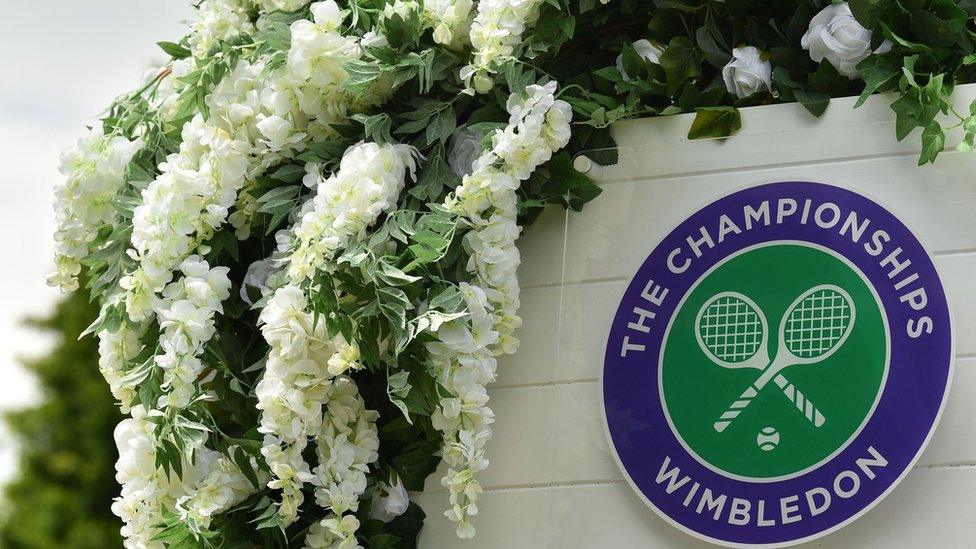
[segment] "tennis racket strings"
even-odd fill
[[[764,327],[758,312],[754,307],[738,297],[727,295],[714,300],[708,304],[701,315],[698,325],[700,340],[716,359],[732,364],[741,363],[757,354],[763,342]]]
[[[790,313],[786,321],[784,340],[789,351],[798,358],[813,359],[819,357],[832,350],[847,333],[853,318],[852,307],[849,299],[833,288],[822,288],[807,295]]]

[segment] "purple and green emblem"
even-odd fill
[[[912,467],[931,436],[942,410],[951,378],[954,351],[952,321],[946,294],[931,257],[911,231],[885,208],[855,192],[820,183],[784,182],[748,188],[714,202],[687,218],[650,253],[627,287],[610,330],[603,372],[604,410],[611,443],[624,474],[645,502],[666,520],[692,535],[717,543],[738,546],[786,546],[822,536],[856,519],[887,495]]]

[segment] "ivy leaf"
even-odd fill
[[[721,33],[714,22],[714,18],[708,18],[705,25],[699,28],[696,32],[696,41],[704,53],[707,61],[713,66],[720,69],[724,67],[731,59],[731,54],[729,47]]]
[[[696,109],[696,116],[688,133],[688,139],[715,138],[721,138],[730,136],[741,128],[741,113],[734,107],[721,106],[717,107],[704,107]]]
[[[896,116],[896,140],[901,141],[918,125],[918,121],[921,115],[922,109],[917,89],[911,89],[895,101],[890,106]]]
[[[344,67],[348,75],[342,85],[347,89],[357,94],[364,94],[372,84],[379,78],[382,73],[380,65],[376,62],[357,60],[345,62]]]
[[[924,129],[922,135],[922,151],[918,163],[920,166],[926,163],[934,162],[939,153],[944,149],[945,141],[945,135],[941,126],[937,121],[932,121]]]
[[[811,90],[825,93],[832,97],[842,96],[846,94],[850,86],[850,80],[846,77],[840,74],[832,64],[826,60],[822,60],[816,71],[809,75],[808,79]]]
[[[701,66],[702,56],[700,51],[687,37],[679,36],[671,40],[660,59],[660,63],[666,73],[668,94],[672,94],[686,81],[701,75]]]
[[[400,288],[386,287],[381,287],[376,289],[377,300],[382,313],[390,322],[393,327],[401,330],[406,328],[406,310],[413,308],[406,294]]]
[[[437,454],[440,449],[438,440],[422,440],[408,446],[391,461],[405,488],[411,491],[422,491],[427,477],[435,471],[440,461]]]
[[[410,412],[408,407],[404,400],[413,389],[409,382],[409,372],[405,370],[398,371],[394,374],[390,374],[390,370],[388,366],[387,373],[387,394],[389,399],[401,412],[408,423],[413,424],[413,422],[410,418]]]
[[[861,62],[856,67],[865,83],[865,87],[853,108],[861,106],[869,96],[879,91],[885,91],[894,84],[896,78],[900,77],[902,66],[900,62],[896,63],[894,59],[880,55],[871,55]]]
[[[572,164],[572,159],[568,152],[563,151],[553,156],[541,169],[548,177],[542,188],[542,193],[548,202],[562,205],[574,211],[580,211],[585,204],[598,196],[603,191],[590,178],[576,170]]]
[[[822,116],[829,104],[830,98],[827,94],[820,92],[811,92],[801,89],[796,89],[794,93],[795,98],[812,114],[816,117]]]

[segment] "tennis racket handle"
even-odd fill
[[[790,382],[781,374],[776,376],[775,382],[783,391],[786,396],[794,405],[814,426],[819,428],[824,424],[825,418],[821,411]]]
[[[747,388],[727,409],[713,425],[714,429],[718,432],[723,432],[731,423],[752,401],[759,394],[759,390],[753,385]]]

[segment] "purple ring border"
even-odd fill
[[[917,459],[936,424],[948,389],[953,359],[952,320],[946,295],[931,257],[907,227],[890,212],[864,196],[842,188],[821,183],[794,181],[758,185],[716,200],[687,218],[656,246],[633,277],[619,305],[609,335],[603,375],[604,414],[612,446],[621,469],[649,505],[683,529],[707,540],[743,545],[787,545],[817,537],[848,523],[883,498]],[[658,395],[658,358],[663,329],[642,336],[630,331],[631,342],[647,344],[647,351],[621,359],[617,351],[627,322],[622,314],[633,309],[647,280],[668,280],[669,298],[658,311],[658,325],[665,325],[683,295],[710,268],[736,250],[776,240],[796,240],[816,243],[834,250],[858,266],[875,287],[887,313],[891,334],[891,360],[886,387],[875,411],[859,435],[844,450],[823,465],[796,478],[775,482],[757,483],[727,478],[703,466],[680,445],[668,424]],[[867,255],[860,246],[838,232],[797,223],[798,214],[789,222],[732,236],[695,260],[688,271],[677,277],[664,270],[666,254],[709,220],[715,223],[723,213],[741,212],[743,206],[769,200],[773,204],[780,198],[838,203],[845,212],[855,208],[861,216],[872,219],[867,234],[882,227],[893,237],[885,248],[900,244],[927,291],[929,302],[925,312],[936,321],[933,333],[920,340],[910,340],[901,329],[910,317],[907,305],[901,304],[877,258]],[[664,456],[704,486],[753,501],[767,499],[767,515],[776,516],[779,498],[800,493],[814,486],[829,487],[838,472],[851,468],[856,458],[863,456],[868,445],[874,445],[889,461],[874,480],[862,483],[860,492],[848,500],[835,498],[830,508],[822,514],[792,524],[773,527],[731,526],[681,506],[682,496],[667,496],[654,481]],[[647,368],[648,357],[653,357],[653,367]]]

